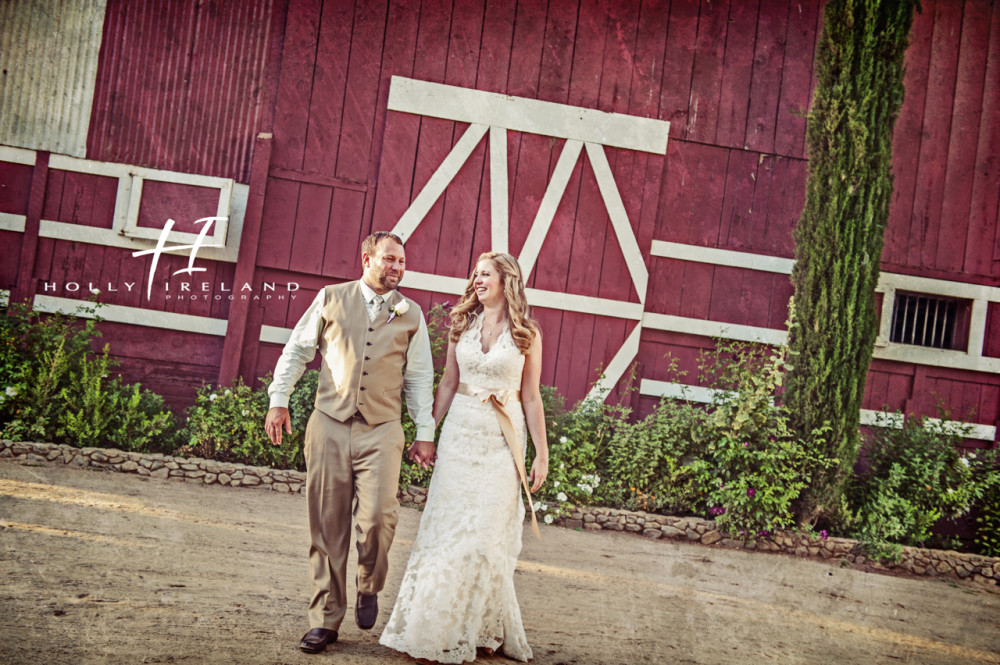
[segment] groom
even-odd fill
[[[358,553],[356,621],[361,629],[372,629],[378,616],[377,593],[384,587],[390,547],[398,518],[397,490],[404,436],[401,424],[401,391],[405,393],[409,413],[417,425],[417,439],[410,449],[410,458],[425,467],[433,461],[433,367],[428,333],[419,305],[394,291],[405,271],[405,254],[401,238],[386,232],[375,232],[362,243],[363,276],[360,280],[329,286],[319,292],[294,329],[276,365],[273,382],[269,385],[270,407],[264,427],[273,444],[280,445],[283,431],[291,433],[291,421],[287,406],[291,391],[318,349],[323,357],[314,410],[306,426],[304,452],[307,469],[306,490],[311,540],[310,559],[312,598],[308,613],[311,628],[298,645],[304,651],[316,654],[335,641],[347,608],[346,572],[353,512]]]

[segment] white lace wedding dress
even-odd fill
[[[394,608],[379,643],[414,656],[444,663],[460,663],[475,660],[477,647],[500,650],[509,657],[526,662],[533,656],[525,634],[512,578],[521,546],[525,510],[520,493],[520,482],[510,449],[504,439],[493,405],[470,396],[456,393],[443,425],[427,502]],[[487,353],[482,352],[480,322],[464,333],[455,347],[461,381],[475,388],[519,390],[524,360],[508,331],[504,331]],[[524,451],[526,443],[526,426],[520,402],[510,400],[506,405]]]

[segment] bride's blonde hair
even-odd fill
[[[526,300],[522,272],[516,259],[509,254],[500,252],[487,252],[480,255],[476,262],[477,267],[481,261],[488,260],[496,267],[500,277],[507,306],[507,313],[511,334],[516,345],[522,353],[526,353],[539,329],[537,322],[531,316],[531,309]],[[475,267],[461,298],[450,312],[451,322],[449,337],[450,342],[457,342],[463,333],[470,328],[478,315],[484,309],[477,296],[474,285]]]

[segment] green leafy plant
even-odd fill
[[[976,496],[974,474],[967,458],[960,453],[963,440],[969,433],[966,427],[945,426],[943,419],[908,418],[900,429],[889,426],[875,428],[865,448],[863,468],[849,480],[846,493],[849,511],[848,528],[874,558],[898,559],[900,545],[924,546],[933,542],[932,527],[943,517],[954,518],[968,513]],[[891,419],[888,414],[882,414],[886,425]]]

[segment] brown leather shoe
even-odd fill
[[[356,621],[359,628],[366,630],[371,629],[376,623],[378,612],[377,594],[366,595],[359,592],[357,596],[356,609]]]
[[[309,653],[318,653],[323,651],[328,644],[332,644],[338,640],[338,632],[334,630],[322,628],[314,628],[307,632],[300,642],[299,647],[302,651]]]

